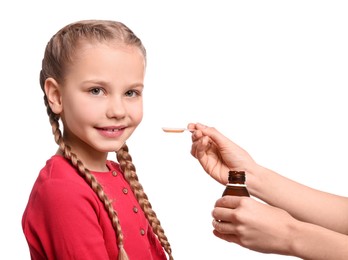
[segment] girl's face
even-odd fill
[[[130,46],[97,43],[95,44],[84,44],[79,48],[72,65],[68,67],[63,86],[59,87],[61,108],[60,114],[64,127],[64,141],[72,147],[74,153],[83,158],[95,156],[118,150],[131,135],[142,120],[143,112],[143,101],[142,96],[145,71],[145,58],[138,48]]]

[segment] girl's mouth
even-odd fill
[[[125,128],[117,128],[108,127],[104,128],[96,128],[97,130],[102,136],[110,138],[113,138],[121,136],[123,133]]]

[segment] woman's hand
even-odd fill
[[[229,170],[244,170],[246,172],[256,164],[248,153],[214,128],[205,126],[201,124],[190,123],[187,128],[192,132],[192,142],[191,153],[200,163],[205,171],[213,178],[225,186],[227,182]]]
[[[259,252],[266,253],[289,254],[291,245],[293,240],[292,231],[297,222],[290,214],[283,210],[255,200],[255,199],[247,197],[225,196],[218,200],[212,213],[213,219],[214,235],[222,239]]]

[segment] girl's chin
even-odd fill
[[[122,144],[118,144],[120,145],[110,147],[109,149],[105,149],[105,152],[110,153],[119,151],[122,147],[123,147],[124,143]]]

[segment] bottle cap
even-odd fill
[[[231,182],[235,181],[242,182],[244,183],[246,179],[245,175],[245,171],[229,171],[229,174],[228,181]]]

